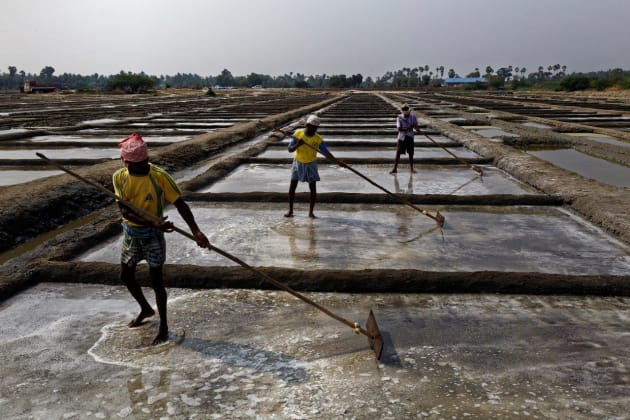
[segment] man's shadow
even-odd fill
[[[217,359],[226,364],[237,367],[252,369],[258,371],[270,373],[288,382],[297,383],[308,381],[309,376],[306,370],[300,366],[301,361],[281,354],[276,352],[269,351],[243,344],[223,341],[216,341],[197,338],[185,339],[181,346],[213,359]]]

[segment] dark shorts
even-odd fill
[[[121,263],[133,268],[142,260],[146,260],[150,267],[158,267],[164,264],[166,252],[164,233],[158,229],[151,227],[135,227],[122,223],[123,227],[124,235],[121,253]]]
[[[397,143],[397,154],[400,155],[409,154],[409,156],[413,156],[414,152],[414,138],[411,136],[405,136],[404,140],[398,140]]]

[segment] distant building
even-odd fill
[[[48,93],[57,91],[62,90],[63,86],[61,84],[53,85],[39,85],[34,79],[29,81],[25,81],[23,87],[22,91],[25,93]]]
[[[484,77],[456,77],[450,78],[451,77],[444,79],[443,84],[445,86],[457,86],[464,85],[485,84],[489,81]]]

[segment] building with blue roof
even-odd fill
[[[448,86],[469,85],[473,84],[480,83],[484,84],[488,82],[486,78],[484,77],[450,77],[443,80],[443,85]]]

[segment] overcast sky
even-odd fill
[[[525,66],[530,73],[540,65],[565,64],[568,72],[599,70],[620,67],[630,71],[630,0],[1,0],[0,27],[0,72],[8,72],[8,65],[35,74],[48,64],[56,69],[55,73],[114,74],[120,71],[145,72],[152,75],[172,75],[178,73],[196,73],[202,76],[216,75],[226,68],[236,76],[257,72],[274,76],[290,72],[307,74],[360,74],[374,77],[405,67],[423,66],[453,68],[462,76],[478,67]]]

